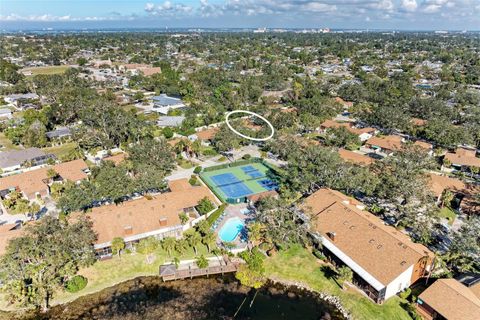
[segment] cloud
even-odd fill
[[[405,10],[409,12],[413,12],[417,10],[418,5],[416,1],[417,0],[402,0],[401,7]]]
[[[182,3],[174,3],[167,0],[160,4],[156,5],[153,3],[146,3],[144,7],[144,11],[150,15],[157,16],[176,16],[180,15],[187,14],[193,11],[193,7]]]

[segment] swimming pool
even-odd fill
[[[240,233],[244,230],[245,226],[245,224],[243,220],[237,217],[235,217],[227,220],[223,226],[220,230],[218,234],[221,241],[226,242],[231,242],[235,240]]]

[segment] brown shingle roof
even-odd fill
[[[48,187],[46,181],[48,179],[47,174],[49,168],[53,168],[63,179],[76,182],[77,181],[87,178],[87,174],[83,170],[88,168],[87,164],[82,160],[75,160],[73,161],[57,164],[53,166],[45,167],[31,171],[27,171],[22,173],[1,178],[0,181],[0,190],[15,188],[19,189],[22,192],[30,199],[34,198],[36,193],[39,193],[45,195],[48,191]]]
[[[455,192],[463,192],[466,188],[466,184],[462,181],[458,179],[452,178],[445,176],[429,173],[430,181],[430,187],[435,196],[438,197],[445,191],[443,190],[449,190]]]
[[[183,209],[196,206],[202,198],[207,197],[216,204],[216,199],[207,187],[203,186],[194,187],[190,186],[179,190],[174,187],[172,191],[157,195],[150,200],[143,198],[122,203],[118,205],[110,205],[93,208],[87,215],[93,221],[93,229],[98,234],[97,244],[109,242],[116,237],[121,237],[132,236],[154,231],[164,228],[177,226],[181,226],[179,215]],[[186,187],[188,182],[185,178],[184,181],[174,181],[169,185],[182,185]]]
[[[402,149],[402,142],[403,138],[401,136],[393,135],[388,135],[390,136],[379,137],[375,136],[369,139],[368,139],[366,143],[372,146],[377,146],[383,149],[394,151]]]
[[[469,166],[480,167],[480,158],[476,158],[476,151],[463,148],[457,148],[455,152],[455,153],[448,152],[445,156],[445,159],[449,160],[452,164],[462,165],[465,166]]]
[[[475,295],[473,291],[461,283],[454,279],[439,279],[423,292],[419,297],[419,298],[448,320],[474,320],[479,319],[480,313],[480,299]]]
[[[9,241],[14,238],[21,236],[23,234],[24,230],[23,228],[18,228],[17,230],[17,225],[15,224],[5,224],[0,226],[0,255],[4,254]]]
[[[338,152],[340,156],[343,160],[347,161],[361,165],[368,165],[373,163],[374,159],[365,155],[354,152],[349,150],[343,149],[339,149]]]
[[[378,218],[372,214],[357,207],[361,203],[336,191],[328,189],[321,189],[305,199],[305,207],[309,208],[312,216],[312,226],[317,233],[328,239],[328,234],[335,232],[333,244],[384,285],[388,285],[403,272],[423,258],[428,256],[433,258],[433,253],[424,246],[419,244],[413,243],[409,237],[392,227],[387,226]]]
[[[196,133],[198,139],[203,140],[201,141],[209,140],[213,139],[219,130],[219,128],[212,128],[204,130],[203,130]]]
[[[351,123],[343,122],[339,122],[332,120],[325,120],[321,125],[322,128],[338,128],[343,127],[347,128],[347,129],[352,127],[352,125]]]
[[[414,142],[414,145],[419,146],[419,147],[424,149],[429,150],[433,149],[433,145],[429,143],[417,140],[417,141]]]
[[[103,158],[103,161],[111,161],[116,165],[117,165],[124,161],[126,157],[126,153],[121,153],[114,155]]]

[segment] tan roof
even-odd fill
[[[124,161],[126,157],[126,153],[120,153],[118,154],[106,157],[101,160],[106,161],[111,161],[116,165],[117,165]]]
[[[132,63],[130,64],[123,64],[123,67],[127,69],[143,69],[151,67],[147,64]]]
[[[412,118],[411,120],[412,124],[414,124],[416,126],[422,126],[426,125],[427,121],[428,120],[424,120],[419,118]]]
[[[364,128],[349,128],[348,130],[353,133],[359,135],[364,134],[362,133],[367,133],[374,134],[376,130],[376,129],[371,127],[368,127]]]
[[[321,125],[322,128],[338,128],[343,127],[347,128],[347,129],[352,127],[352,125],[351,123],[343,122],[339,122],[332,120],[325,120]]]
[[[480,167],[480,158],[476,158],[476,151],[463,148],[457,148],[455,152],[455,153],[448,152],[445,156],[445,159],[449,160],[452,164],[462,165],[465,166],[469,166]]]
[[[383,149],[394,151],[396,150],[400,150],[402,147],[402,142],[403,138],[400,136],[394,135],[391,135],[387,136],[379,137],[375,136],[371,138],[369,139],[368,139],[366,143],[373,146],[377,146]]]
[[[341,158],[346,161],[361,165],[368,165],[373,163],[374,159],[365,155],[354,152],[349,150],[343,149],[339,149],[338,152]]]
[[[424,149],[430,150],[433,149],[433,145],[429,143],[421,141],[420,142],[419,140],[414,142],[414,145],[418,146]]]
[[[30,171],[28,171],[18,174],[0,178],[0,190],[16,188],[25,194],[29,198],[33,198],[37,192],[43,194],[48,191],[47,179],[48,179],[47,175],[48,169],[53,168],[63,179],[76,182],[77,181],[87,178],[87,174],[83,170],[88,168],[87,164],[82,160],[76,160],[68,162],[62,163]]]
[[[4,254],[9,241],[14,238],[21,236],[23,234],[24,230],[23,228],[16,229],[17,225],[15,224],[5,224],[0,226],[0,255]]]
[[[435,282],[420,295],[419,298],[448,320],[475,320],[479,319],[480,311],[480,299],[475,295],[473,291],[461,283],[454,279],[440,279]]]
[[[432,191],[436,197],[440,196],[445,190],[449,190],[455,192],[463,192],[466,188],[466,184],[462,181],[458,179],[452,178],[445,176],[429,173],[430,181],[430,187]]]
[[[219,128],[209,128],[211,129],[207,129],[197,132],[196,134],[198,138],[199,139],[204,141],[213,139],[219,130]]]
[[[361,210],[357,205],[361,203],[336,191],[328,189],[321,189],[305,199],[304,207],[311,208],[312,224],[317,233],[328,239],[330,233],[335,233],[335,240],[331,240],[333,244],[365,270],[383,284],[387,285],[410,267],[426,256],[433,257],[433,253],[424,246],[413,242],[409,237],[392,227],[387,226],[378,218],[369,212]]]
[[[353,106],[353,102],[343,100],[341,97],[335,97],[335,101],[347,107],[349,107]]]
[[[118,205],[110,205],[93,208],[87,215],[93,222],[93,228],[98,236],[97,244],[109,242],[116,237],[124,237],[137,235],[169,227],[180,226],[179,213],[183,212],[183,208],[195,207],[202,198],[207,197],[215,203],[218,203],[210,190],[204,186],[187,186],[188,182],[185,178],[179,181],[171,181],[170,186],[177,186],[182,185],[187,188],[178,188],[173,187],[172,191],[157,195],[150,200],[144,197],[139,199],[125,202]]]
[[[161,68],[159,67],[149,67],[147,68],[140,68],[139,70],[146,76],[152,76],[150,75],[161,73]]]

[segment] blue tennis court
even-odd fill
[[[262,187],[268,190],[273,190],[277,188],[278,187],[277,183],[276,183],[269,179],[263,179],[265,180],[261,180],[257,181]]]
[[[257,169],[250,165],[246,166],[241,167],[241,168],[244,173],[248,173],[254,171],[258,171]]]
[[[215,186],[221,186],[236,183],[241,181],[236,177],[236,176],[231,173],[226,173],[217,175],[211,177],[212,181],[217,185]]]
[[[262,177],[263,175],[262,173],[256,170],[256,171],[249,172],[248,174],[250,177],[255,179],[256,178]]]
[[[238,198],[253,194],[252,190],[250,190],[243,182],[239,182],[237,183],[220,186],[219,187],[227,197],[232,198]]]

